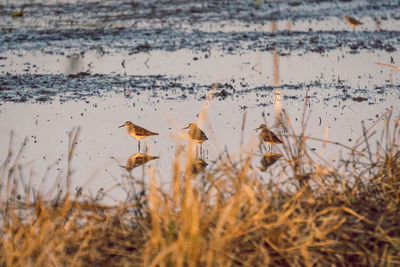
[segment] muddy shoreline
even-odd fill
[[[188,64],[210,60],[211,52],[242,57],[248,52],[269,53],[288,58],[310,54],[319,54],[323,57],[332,53],[357,54],[362,51],[395,54],[400,46],[400,32],[396,27],[400,22],[400,1],[290,1],[286,2],[246,1],[206,1],[190,3],[175,1],[150,1],[142,2],[120,1],[96,2],[76,2],[64,1],[60,3],[22,2],[15,4],[0,4],[0,100],[17,102],[36,101],[52,101],[56,95],[64,101],[71,99],[76,100],[109,92],[146,92],[170,90],[169,99],[184,99],[188,91],[198,93],[197,99],[202,100],[216,80],[196,81],[197,72],[189,75],[170,75],[155,71],[153,75],[142,75],[141,71],[127,73],[132,67],[125,67],[125,59],[139,55],[147,55],[151,59],[153,52],[173,53],[183,51],[189,51],[194,54]],[[74,57],[83,60],[93,53],[97,59],[106,56],[122,55],[120,62],[124,72],[108,73],[92,70],[101,64],[90,60],[82,65],[73,62]],[[297,85],[299,90],[320,83],[322,88],[341,86],[330,81],[317,79],[310,81],[299,80],[284,83],[283,88]],[[63,57],[76,64],[77,68],[44,73],[42,69],[49,69]],[[344,22],[344,14],[354,15],[365,23],[353,32],[352,27]],[[274,84],[267,83],[259,86],[232,86],[243,93],[265,86],[278,89]],[[392,87],[393,82],[375,83],[374,87],[384,88]],[[40,66],[33,62],[49,56],[53,58]],[[16,71],[9,71],[21,60],[26,62]],[[23,12],[19,18],[10,15],[19,10]],[[355,89],[358,85],[350,83],[343,86]],[[223,96],[233,93],[228,90],[221,90]],[[141,68],[150,68],[145,61]],[[381,61],[388,63],[389,55]],[[222,79],[222,84],[231,82]],[[189,82],[185,82],[189,77],[193,78]]]
[[[352,88],[348,85],[323,84],[317,80],[308,83],[284,84],[277,86],[273,85],[253,87],[243,84],[241,88],[234,87],[229,83],[196,84],[185,82],[185,77],[168,77],[164,75],[134,76],[79,73],[68,75],[60,74],[56,75],[48,74],[38,74],[0,75],[0,97],[3,101],[12,102],[50,102],[56,100],[63,102],[71,100],[80,100],[84,101],[88,98],[94,96],[101,97],[105,94],[111,92],[123,95],[128,99],[146,101],[154,105],[159,101],[178,101],[188,99],[203,101],[209,96],[221,100],[227,97],[235,98],[249,94],[253,94],[261,99],[268,105],[274,103],[268,100],[275,90],[281,90],[285,92],[284,98],[297,99],[302,102],[305,97],[298,93],[312,88],[314,93],[319,90],[319,97],[324,96],[324,102],[335,99],[350,100],[361,102],[376,99],[369,104],[374,104],[377,97],[382,101],[386,100],[394,90],[400,90],[400,85],[387,84],[375,87],[371,90],[365,90]],[[321,90],[331,92],[323,94]],[[145,94],[144,98],[141,94]]]

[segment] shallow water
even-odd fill
[[[276,125],[275,115],[282,109],[286,110],[295,129],[300,132],[304,101],[308,100],[307,111],[312,111],[306,133],[321,139],[328,129],[328,139],[351,147],[362,132],[362,120],[368,126],[389,109],[393,108],[393,119],[399,119],[400,87],[400,72],[377,62],[395,65],[400,63],[399,6],[394,2],[351,1],[340,3],[306,1],[266,3],[224,1],[183,4],[174,1],[137,3],[118,1],[99,3],[60,1],[55,4],[36,1],[16,4],[2,3],[0,7],[0,128],[1,164],[6,156],[11,131],[15,133],[12,146],[17,151],[25,136],[30,137],[23,153],[24,176],[38,186],[48,167],[52,166],[46,183],[52,185],[58,174],[65,175],[67,165],[68,135],[75,127],[82,127],[73,162],[73,187],[95,192],[102,188],[111,188],[125,171],[120,165],[125,165],[129,157],[137,152],[137,142],[118,126],[129,120],[161,135],[142,140],[142,151],[159,158],[131,171],[138,178],[155,166],[159,183],[168,184],[172,170],[172,164],[180,144],[186,144],[182,128],[190,122],[196,121],[203,107],[208,105],[206,118],[202,127],[210,139],[203,144],[204,152],[203,158],[212,168],[212,163],[227,149],[235,158],[240,150],[241,127],[244,113],[246,117],[243,143],[245,153],[258,154],[252,164],[259,167],[260,154],[255,130],[264,120],[277,133],[288,134]],[[343,14],[352,14],[364,23],[354,31],[342,18]],[[329,163],[338,158],[338,153],[342,148],[329,144],[324,154]],[[11,18],[10,13],[21,8],[25,9],[23,18]],[[323,144],[310,141],[309,146],[318,154]],[[112,196],[121,201],[120,190],[115,190]],[[378,132],[371,140],[381,139]]]
[[[186,140],[181,137],[184,132],[182,128],[188,123],[194,121],[204,105],[202,101],[188,99],[184,100],[165,100],[155,104],[146,104],[146,96],[139,95],[145,101],[134,101],[119,94],[109,93],[100,98],[96,97],[88,98],[90,104],[80,101],[68,101],[62,104],[46,103],[39,104],[35,103],[15,104],[8,102],[1,105],[0,130],[2,147],[7,147],[10,128],[16,132],[13,147],[18,147],[25,135],[30,137],[22,162],[29,162],[25,169],[27,177],[31,171],[40,178],[49,165],[56,164],[52,172],[53,176],[66,169],[66,162],[68,147],[68,133],[76,126],[82,126],[76,153],[73,159],[73,186],[84,186],[90,177],[94,176],[88,189],[110,188],[115,182],[110,176],[118,177],[124,170],[119,165],[125,165],[128,158],[137,152],[137,142],[127,134],[125,129],[117,127],[128,119],[150,130],[160,132],[159,136],[142,139],[142,152],[161,157],[145,165],[156,167],[160,183],[168,183],[172,168],[172,164],[179,144],[186,144]],[[257,136],[255,130],[263,120],[261,113],[265,112],[267,120],[270,124],[274,122],[275,105],[257,106],[257,97],[253,94],[245,94],[240,101],[231,97],[221,100],[215,99],[210,102],[207,114],[207,119],[202,127],[210,139],[203,145],[205,161],[211,163],[227,148],[230,153],[237,155],[240,148],[241,127],[244,111],[239,107],[243,102],[250,106],[247,110],[247,122],[244,134],[244,151],[259,154]],[[398,98],[375,103],[366,109],[363,102],[335,99],[326,102],[317,97],[309,99],[312,113],[306,133],[312,137],[323,138],[326,126],[329,130],[328,139],[351,146],[362,132],[360,120],[365,120],[368,126],[390,107],[394,107],[398,114]],[[300,123],[303,104],[297,99],[288,98],[282,102],[282,107],[287,110],[296,129],[300,129]],[[341,148],[329,144],[325,155],[328,161],[337,159],[337,153]],[[310,148],[315,148],[318,153],[323,145],[319,142],[310,142]],[[133,171],[140,177],[142,169],[138,168]],[[253,166],[258,166],[259,157],[255,157]],[[285,89],[280,93],[285,95]],[[275,132],[281,131],[275,128]],[[377,133],[376,138],[381,137]]]

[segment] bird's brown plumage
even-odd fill
[[[185,127],[184,129],[190,128],[189,129],[188,134],[191,139],[195,142],[199,143],[203,143],[204,141],[208,140],[207,136],[205,134],[196,124],[192,123],[190,123],[189,126]]]
[[[265,124],[261,124],[259,128],[255,129],[261,129],[260,137],[262,141],[266,142],[268,144],[279,144],[283,143],[276,134],[269,130]]]
[[[146,129],[137,125],[136,125],[129,121],[127,121],[123,125],[119,126],[121,127],[125,126],[126,127],[129,134],[130,135],[138,140],[145,137],[156,135],[158,135],[158,133],[153,132]]]
[[[353,27],[360,25],[364,24],[363,23],[357,20],[356,19],[349,16],[345,16],[345,19],[348,23],[350,25]]]
[[[126,127],[128,134],[138,140],[138,150],[140,150],[140,139],[151,136],[158,135],[158,133],[152,132],[144,128],[134,124],[130,121],[127,121],[122,125],[118,127]]]

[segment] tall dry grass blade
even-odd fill
[[[69,132],[68,136],[69,138],[68,149],[67,168],[66,180],[67,182],[67,190],[66,194],[68,195],[70,192],[71,179],[72,171],[72,161],[74,153],[76,148],[77,142],[80,132],[80,127],[78,127]]]
[[[367,132],[363,121],[362,122],[362,129],[364,138],[364,142],[367,148],[368,154],[368,156],[371,163],[372,161],[372,155],[368,139],[370,138],[367,136]]]
[[[239,153],[240,155],[240,159],[242,162],[243,147],[244,133],[246,121],[247,114],[246,110],[243,115],[241,128],[240,145],[240,149]]]

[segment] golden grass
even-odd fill
[[[346,148],[348,156],[335,166],[330,165],[317,155],[311,155],[307,147],[309,137],[305,135],[306,115],[303,128],[299,134],[292,128],[288,117],[281,119],[286,122],[288,134],[284,136],[284,155],[273,168],[279,168],[278,177],[265,178],[265,174],[251,166],[251,155],[241,154],[237,161],[228,154],[223,154],[217,162],[200,174],[191,172],[190,158],[186,167],[181,164],[180,157],[186,156],[183,149],[178,149],[171,185],[166,191],[157,184],[154,173],[148,175],[148,185],[127,173],[123,175],[127,185],[121,185],[129,197],[118,206],[109,206],[102,204],[95,198],[84,198],[79,191],[73,195],[69,189],[70,167],[66,179],[66,188],[51,195],[45,195],[33,188],[21,178],[20,152],[15,156],[11,150],[0,169],[1,179],[1,213],[0,266],[268,266],[387,266],[400,265],[400,180],[399,123],[388,114],[378,120],[384,122],[380,143],[369,144],[369,137],[376,132],[376,125],[366,128],[362,137],[351,147]],[[70,135],[70,146],[71,156],[79,132]],[[326,145],[330,141],[322,140]]]

